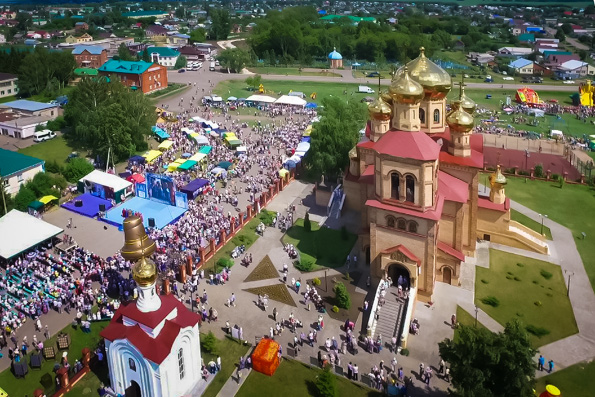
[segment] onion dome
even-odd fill
[[[424,97],[424,87],[412,79],[408,67],[406,66],[400,71],[399,71],[394,75],[389,88],[389,92],[394,101],[403,104],[418,104]]]
[[[368,111],[371,117],[378,120],[386,120],[390,119],[392,111],[391,107],[379,96],[376,100],[371,103],[368,107]]]
[[[132,267],[132,271],[133,277],[135,281],[139,286],[144,287],[149,286],[155,284],[158,275],[156,269],[156,265],[149,259],[144,257],[139,261]]]
[[[425,47],[420,47],[420,55],[415,59],[407,63],[406,67],[408,67],[410,72],[411,78],[423,86],[426,99],[435,100],[443,99],[451,89],[452,85],[451,77],[448,73],[425,56]]]
[[[463,85],[461,85],[459,97],[460,105],[461,106],[463,110],[472,115],[473,115],[476,109],[476,103],[470,98],[465,94]]]
[[[499,166],[498,164],[496,171],[490,175],[489,181],[490,180],[491,187],[500,187],[507,184],[507,182],[506,178],[501,172],[500,164]]]
[[[453,110],[449,112],[446,118],[446,122],[450,128],[451,132],[464,133],[468,133],[473,129],[474,125],[474,120],[473,116],[465,111],[461,106],[461,102],[456,100],[453,104]]]
[[[392,107],[393,101],[393,99],[389,92],[384,91],[386,92],[381,92],[380,95],[381,99],[385,102],[390,106]]]
[[[334,49],[330,54],[329,52],[328,59],[331,60],[342,60],[342,55],[338,52],[336,51],[336,47],[334,47]]]

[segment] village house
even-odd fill
[[[84,45],[76,45],[72,53],[77,63],[78,67],[87,68],[98,68],[102,65],[107,61],[107,50],[100,46]]]
[[[112,59],[103,64],[98,70],[100,76],[104,76],[113,79],[118,79],[124,85],[129,87],[134,90],[140,89],[145,94],[154,92],[166,88],[168,84],[167,69],[163,66],[155,63],[140,61],[125,61]]]

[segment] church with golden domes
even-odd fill
[[[379,277],[390,276],[394,282],[401,276],[420,300],[431,301],[436,281],[460,286],[461,264],[469,257],[474,257],[478,238],[547,254],[547,246],[544,237],[510,219],[510,203],[504,192],[506,180],[498,169],[490,179],[490,193],[485,195],[479,192],[479,172],[484,166],[482,136],[473,133],[475,104],[465,93],[461,82],[458,98],[448,109],[446,96],[452,88],[451,76],[428,58],[421,47],[421,54],[394,73],[388,92],[382,94],[368,107],[370,118],[366,127],[365,137],[349,152],[350,164],[344,179],[345,206],[361,213],[363,227],[359,236],[363,254],[370,266],[372,275]]]

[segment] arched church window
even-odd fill
[[[419,110],[419,118],[421,123],[425,123],[426,122],[425,119],[425,110],[421,108]]]
[[[387,219],[387,227],[394,228],[395,226],[396,221],[394,217],[390,216]]]
[[[129,358],[129,366],[130,370],[134,371],[135,373],[136,371],[136,365],[135,361],[131,358]]]
[[[410,221],[408,225],[408,231],[412,233],[417,233],[418,226],[416,222],[412,221]]]
[[[415,194],[415,180],[413,176],[409,175],[407,176],[406,177],[406,201],[413,203],[414,202]]]
[[[433,114],[434,122],[435,123],[439,123],[440,121],[440,111],[437,109],[435,109]]]
[[[406,230],[406,223],[405,219],[401,219],[403,218],[397,220],[397,228],[401,230]]]
[[[400,178],[399,174],[393,172],[390,176],[391,176],[391,197],[392,199],[396,199],[398,200],[400,196]]]
[[[178,352],[178,358],[179,372],[180,380],[184,378],[185,372],[184,364],[183,349],[180,348]]]

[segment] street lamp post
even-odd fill
[[[545,234],[544,233],[544,218],[548,218],[548,215],[544,215],[540,214],[539,215],[541,218],[541,235]]]
[[[567,289],[567,297],[569,297],[570,292],[571,280],[571,276],[575,275],[574,274],[574,272],[568,270],[564,270],[565,274],[566,272],[568,276]]]

